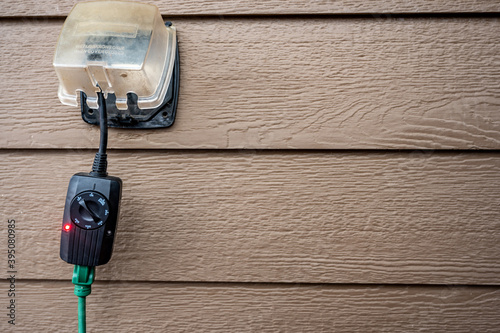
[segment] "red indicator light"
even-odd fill
[[[63,231],[69,232],[71,228],[71,225],[69,224],[65,224],[63,228],[65,230]]]

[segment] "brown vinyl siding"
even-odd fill
[[[174,127],[163,130],[109,130],[109,173],[124,179],[121,215],[113,258],[109,264],[97,268],[97,281],[88,300],[88,331],[102,332],[496,332],[500,326],[500,56],[500,3],[493,1],[233,1],[155,1],[167,19],[171,17],[178,30],[181,61],[181,83],[178,114]],[[89,171],[99,138],[98,128],[82,122],[79,109],[62,105],[57,98],[57,79],[51,64],[57,36],[74,1],[46,2],[5,0],[0,18],[0,207],[2,243],[6,244],[7,219],[16,219],[18,261],[17,326],[11,327],[0,309],[0,332],[67,332],[76,330],[77,302],[71,283],[72,267],[59,259],[59,232],[68,180],[76,172]],[[7,288],[5,268],[0,273]]]

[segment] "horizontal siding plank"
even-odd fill
[[[500,57],[500,21],[496,18],[413,18],[409,19],[299,18],[226,18],[222,19],[179,19],[175,21],[179,31],[181,59],[181,87],[177,122],[171,129],[147,131],[110,130],[110,146],[116,148],[166,148],[349,149],[498,149],[500,145]],[[0,148],[95,148],[98,143],[98,129],[83,122],[78,108],[63,106],[57,99],[57,79],[51,64],[57,36],[62,24],[61,20],[22,20],[0,22],[0,44],[6,46],[1,49],[0,73],[2,77],[0,85]]]
[[[472,284],[500,284],[500,205],[500,155],[492,153],[450,153],[440,152],[384,153],[348,152],[340,153],[312,152],[207,152],[183,151],[163,152],[111,151],[109,173],[124,180],[121,215],[113,260],[98,270],[100,278],[110,280],[273,282]],[[60,279],[71,274],[71,267],[59,259],[59,233],[67,183],[72,173],[89,170],[93,153],[89,151],[2,151],[0,164],[1,220],[16,219],[20,277]]]
[[[500,325],[500,289],[488,287],[462,287],[354,286],[308,286],[195,284],[141,283],[97,283],[87,301],[87,327],[90,332],[278,332],[384,332],[497,332]],[[15,332],[67,332],[77,328],[77,300],[68,276],[68,282],[40,281],[18,281],[18,308]],[[4,333],[9,327],[5,320],[1,320],[0,327]]]
[[[364,1],[360,0],[331,1],[295,0],[288,1],[270,0],[258,0],[254,1],[242,0],[221,1],[207,0],[202,1],[182,0],[173,2],[151,0],[146,2],[157,5],[164,15],[234,15],[243,14],[247,15],[298,14],[361,14],[384,13],[455,13],[466,12],[470,13],[493,12],[500,12],[500,5],[494,0],[459,0],[455,1],[447,0],[416,0],[410,1],[398,0],[389,2],[381,0]],[[73,0],[57,1],[58,2],[26,0],[24,1],[4,0],[0,17],[31,16],[66,16],[77,1]]]

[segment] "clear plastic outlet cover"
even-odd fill
[[[119,109],[127,110],[127,93],[135,93],[138,97],[138,106],[142,109],[156,108],[161,105],[165,97],[172,75],[176,51],[176,31],[174,27],[166,27],[157,7],[152,5],[120,1],[97,1],[93,2],[81,2],[75,5],[64,23],[58,42],[53,64],[60,82],[58,94],[60,100],[63,104],[78,106],[80,90],[87,94],[87,103],[90,108],[97,108],[97,96],[98,86],[107,94],[113,92],[116,96],[116,104]]]

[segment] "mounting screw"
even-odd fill
[[[111,230],[107,230],[106,235],[108,236],[112,236],[113,232]]]

